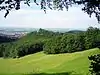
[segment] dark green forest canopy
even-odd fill
[[[91,18],[91,16],[94,12],[96,19],[97,17],[98,22],[100,22],[100,0],[4,0],[0,0],[0,11],[3,10],[7,11],[6,12],[4,17],[6,17],[12,9],[19,10],[20,9],[20,5],[23,4],[21,2],[23,1],[24,3],[25,4],[29,6],[30,6],[31,1],[32,2],[36,3],[36,5],[39,5],[41,9],[43,9],[46,14],[46,9],[49,8],[52,10],[63,10],[65,8],[68,10],[69,7],[75,4],[78,5],[83,5],[84,7],[83,6],[82,11],[86,12]]]
[[[39,29],[39,31],[35,31],[30,33],[23,37],[13,42],[5,43],[1,43],[0,46],[0,57],[14,57],[12,58],[20,57],[30,54],[36,53],[37,52],[42,51],[47,54],[53,54],[66,53],[70,53],[80,51],[87,50],[92,48],[99,47],[100,49],[100,29],[91,27],[90,27],[86,30],[88,31],[79,31],[71,32],[71,31],[63,33],[55,32],[50,31],[42,29]]]

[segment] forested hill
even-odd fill
[[[1,36],[0,34],[0,43],[4,43],[16,41],[18,38],[13,38],[5,36]]]
[[[75,52],[77,51],[81,51],[92,48],[99,47],[100,43],[100,29],[91,27],[90,26],[87,30],[87,31],[82,32],[80,31],[73,33],[75,32],[69,32],[63,33],[50,31],[43,29],[39,29],[38,31],[34,31],[21,38],[20,39],[13,42],[5,43],[1,43],[0,46],[0,56],[3,57],[11,57],[16,58],[21,57],[26,55],[35,53],[40,51],[44,51],[44,53],[49,54],[67,53]]]
[[[71,30],[67,32],[70,33],[79,33],[84,32],[86,31],[78,30]]]

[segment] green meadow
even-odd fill
[[[88,75],[89,73],[89,69],[90,61],[88,60],[88,56],[100,53],[100,50],[98,48],[94,48],[94,49],[87,50],[79,52],[70,53],[58,54],[51,54],[47,55],[42,52],[44,51],[40,52],[37,53],[33,54],[32,54],[19,58],[11,59],[13,58],[9,58],[3,59],[5,58],[0,58],[0,75],[5,75],[5,74],[9,75],[7,74],[12,75],[21,75],[25,74],[28,75],[26,74],[31,75],[50,75],[48,74],[53,75]]]

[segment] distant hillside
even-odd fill
[[[67,32],[70,33],[79,33],[84,32],[86,31],[78,30],[71,30]]]
[[[1,31],[14,32],[28,32],[37,31],[39,29],[37,28],[18,28],[14,27],[16,28],[12,27],[1,27],[0,30]]]

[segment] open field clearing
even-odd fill
[[[50,74],[53,73],[53,74],[57,73],[55,74],[59,73],[61,75],[61,74],[63,75],[67,75],[67,73],[70,73],[70,75],[76,74],[76,75],[80,74],[78,75],[86,75],[89,71],[89,63],[90,65],[88,58],[88,56],[100,53],[100,50],[97,48],[93,48],[95,49],[92,49],[84,51],[72,53],[57,54],[53,55],[54,54],[48,55],[47,55],[42,52],[40,52],[33,54],[28,55],[20,58],[12,59],[10,58],[6,59],[0,58],[0,75],[5,74],[10,74],[8,75],[15,74],[13,75],[17,74],[15,75],[22,74],[32,74],[41,73],[39,74],[44,73]]]

